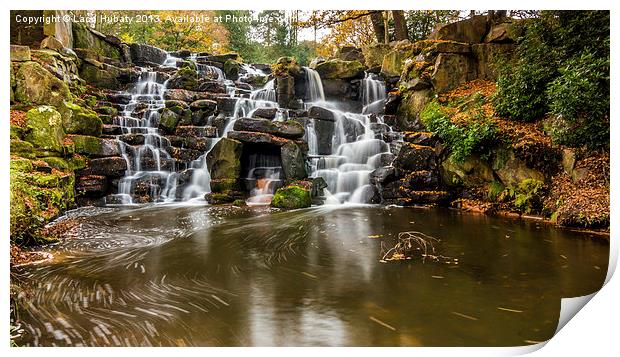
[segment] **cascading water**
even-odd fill
[[[366,73],[365,77],[362,81],[362,100],[363,108],[362,113],[371,113],[380,112],[384,104],[384,100],[387,98],[385,84],[376,74],[370,73]]]
[[[165,83],[160,83],[156,72],[143,70],[139,80],[130,92],[131,100],[124,108],[120,116],[114,120],[114,124],[119,125],[123,134],[116,137],[122,155],[127,163],[126,175],[118,182],[118,194],[114,201],[118,200],[123,204],[134,204],[134,195],[142,195],[149,196],[152,200],[157,201],[161,199],[162,190],[170,175],[175,171],[174,162],[166,150],[170,145],[169,141],[159,134],[157,127],[159,116],[158,110],[165,106],[163,96],[165,89]],[[131,137],[142,136],[143,145],[128,145],[124,140],[127,136]]]
[[[304,67],[306,75],[306,86],[307,96],[311,102],[321,102],[325,101],[325,97],[321,79],[317,71],[308,67]]]

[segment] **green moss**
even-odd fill
[[[500,181],[494,181],[489,184],[488,193],[488,198],[494,201],[501,200],[501,198],[506,188],[505,187]]]
[[[76,151],[74,152],[87,155],[96,155],[100,154],[103,150],[101,143],[98,137],[83,135],[75,135],[71,136],[71,140]]]
[[[111,116],[115,116],[118,114],[118,110],[116,108],[109,106],[101,106],[97,108],[97,112],[101,113],[102,114]]]
[[[214,192],[226,192],[234,189],[237,183],[237,179],[217,179],[211,181],[211,191]]]
[[[80,106],[74,103],[66,102],[58,109],[62,115],[64,129],[66,133],[73,134],[79,134],[95,136],[100,136],[103,128],[103,122],[94,111]]]
[[[24,128],[14,125],[10,125],[10,138],[13,139],[22,139],[24,136]]]
[[[242,207],[247,206],[246,201],[241,199],[237,199],[232,202],[233,206]]]
[[[93,107],[95,107],[97,103],[97,101],[96,97],[92,95],[89,95],[84,98],[84,100],[86,105],[92,108]]]
[[[544,187],[544,183],[540,181],[532,179],[525,179],[519,183],[515,191],[515,197],[513,201],[514,207],[521,212],[530,213],[540,209],[541,205],[542,191]]]
[[[33,165],[31,161],[25,158],[11,158],[10,163],[10,170],[14,170],[24,172],[29,172],[33,171]]]
[[[29,131],[24,139],[29,142],[37,149],[45,151],[51,151],[63,153],[62,141],[63,141],[65,134],[62,124],[62,116],[53,107],[47,106],[41,106],[37,108],[29,110],[26,115],[27,119],[27,126]]]
[[[76,155],[71,156],[67,161],[70,170],[74,171],[79,170],[86,168],[87,164],[87,162],[86,158],[80,155],[74,154]]]
[[[34,147],[31,143],[19,139],[11,139],[10,144],[10,154],[27,158],[35,158]]]
[[[240,62],[230,59],[229,59],[225,61],[224,66],[224,72],[227,78],[237,78],[240,70],[241,65]]]
[[[44,157],[39,160],[41,160],[45,162],[51,167],[61,171],[69,171],[72,169],[70,165],[67,160],[64,159],[59,157]]]
[[[296,185],[291,185],[278,189],[275,194],[271,203],[272,207],[291,209],[305,208],[311,206],[311,195],[309,190],[303,187]]]

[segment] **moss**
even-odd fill
[[[233,196],[231,191],[223,191],[225,192],[217,193],[213,192],[205,195],[205,198],[208,203],[213,205],[217,205],[229,203],[233,202],[234,200]]]
[[[100,136],[103,128],[103,122],[94,111],[80,106],[74,103],[66,102],[58,109],[62,115],[64,129],[66,133],[73,134],[79,134],[95,136]]]
[[[21,127],[16,125],[10,125],[10,138],[13,139],[23,139],[25,132],[24,128]]]
[[[76,154],[72,156],[67,160],[70,170],[74,171],[79,170],[86,168],[87,164],[87,162],[86,158],[80,155]]]
[[[211,191],[214,192],[226,192],[232,190],[236,187],[237,181],[236,179],[215,179],[211,181]]]
[[[26,104],[37,105],[50,105],[57,106],[61,105],[63,101],[70,100],[71,98],[69,89],[66,83],[57,78],[38,63],[34,62],[25,62],[19,69],[16,75],[16,83],[15,100]]]
[[[73,169],[72,168],[68,161],[62,158],[58,157],[44,157],[39,160],[46,162],[44,163],[46,163],[51,167],[61,171],[70,171]]]
[[[291,209],[305,208],[311,206],[311,197],[310,190],[298,185],[292,184],[285,187],[278,189],[275,194],[271,203],[272,207]]]
[[[10,154],[27,158],[35,158],[34,147],[31,143],[19,139],[11,139],[10,144]]]
[[[32,172],[34,168],[33,169],[33,165],[31,161],[25,158],[18,158],[12,157],[10,161],[10,170],[14,170],[24,172]]]
[[[247,206],[246,201],[241,199],[237,199],[232,202],[233,206],[242,207]]]
[[[51,151],[63,153],[62,141],[63,141],[65,134],[62,124],[62,116],[53,107],[47,106],[41,106],[37,108],[29,110],[26,115],[27,119],[27,126],[29,131],[24,139],[32,144],[36,149],[40,149],[46,151]]]
[[[291,75],[296,77],[301,74],[301,68],[294,57],[280,57],[275,64],[271,65],[272,73],[276,76],[284,76]]]
[[[489,184],[488,193],[488,198],[494,201],[501,200],[501,198],[506,188],[505,187],[500,181],[494,181]]]
[[[118,115],[118,111],[116,108],[109,106],[101,106],[96,109],[97,111],[98,112],[105,115],[114,116]]]
[[[241,65],[240,62],[230,59],[228,59],[224,64],[224,72],[226,76],[226,78],[236,78],[238,77]]]
[[[84,100],[85,104],[90,107],[95,107],[97,103],[97,101],[96,97],[92,95],[89,95],[84,98]]]

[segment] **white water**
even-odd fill
[[[321,79],[319,75],[315,70],[308,67],[303,67],[305,71],[306,75],[306,86],[307,96],[310,100],[310,102],[321,102],[325,101],[325,97]]]

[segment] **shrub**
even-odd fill
[[[586,146],[593,149],[608,145],[609,139],[609,113],[610,109],[609,96],[610,91],[609,70],[609,58],[596,58],[590,53],[585,53],[580,56],[570,59],[564,68],[560,69],[560,76],[556,78],[549,84],[546,93],[550,101],[550,111],[553,117],[548,126],[549,132],[553,140],[558,143],[570,146]]]
[[[435,100],[428,103],[420,114],[420,119],[427,129],[437,135],[451,152],[453,159],[457,162],[462,162],[473,153],[478,153],[484,156],[489,154],[490,144],[494,141],[495,134],[495,128],[490,119],[485,117],[482,111],[479,107],[472,110],[470,118],[464,122],[454,123],[450,120],[450,116],[446,113],[440,104]]]

